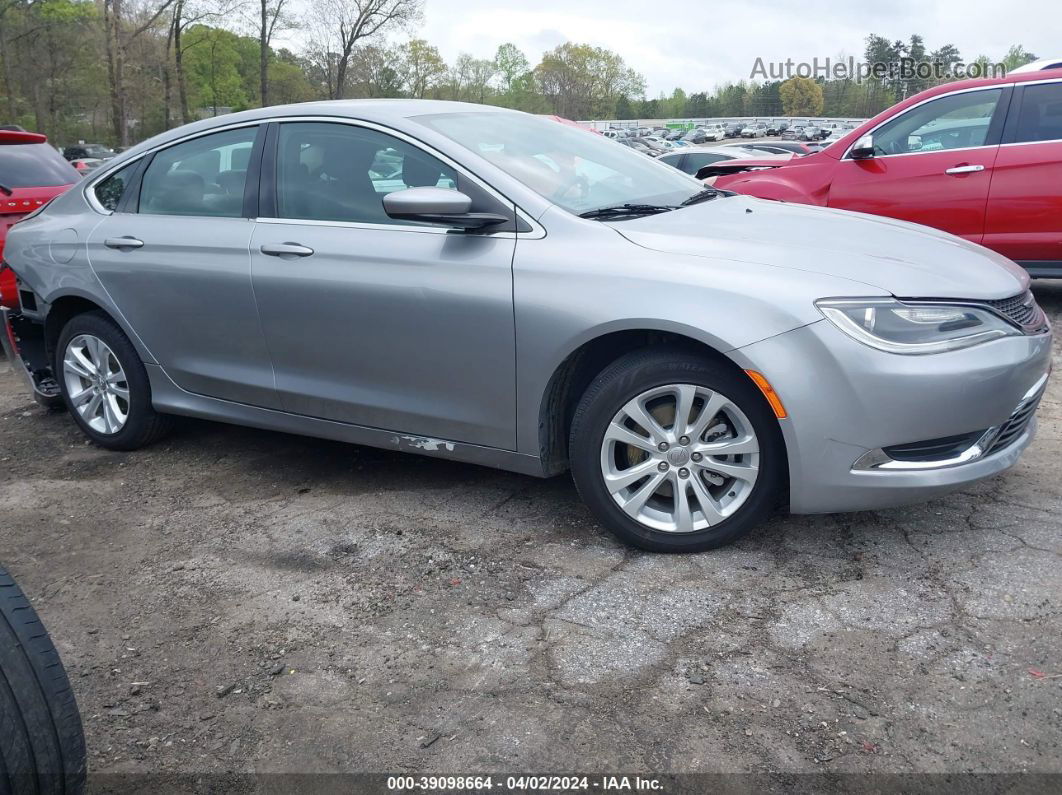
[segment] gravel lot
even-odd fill
[[[1062,772],[1062,380],[1056,375],[1040,411],[1040,436],[1011,473],[930,504],[881,512],[779,519],[732,548],[690,557],[656,556],[622,548],[593,523],[567,476],[547,481],[403,454],[196,421],[184,421],[169,440],[139,453],[110,453],[87,444],[66,415],[36,408],[4,359],[0,363],[0,556],[35,601],[65,660],[83,713],[92,772],[369,771],[393,773],[552,772]],[[1042,282],[1034,290],[1057,325],[1062,314],[1062,282]]]

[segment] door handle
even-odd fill
[[[282,257],[282,258],[303,257],[311,256],[314,252],[313,248],[306,247],[295,243],[287,242],[279,244],[264,244],[260,247],[260,251],[265,255]]]
[[[946,169],[945,174],[950,175],[954,175],[978,172],[985,171],[985,165],[962,165]]]
[[[110,238],[105,239],[104,245],[109,248],[122,250],[125,249],[138,249],[144,246],[144,242],[130,236],[122,236],[124,237]]]

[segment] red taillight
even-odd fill
[[[74,166],[78,171],[83,171],[87,170],[87,165],[82,161],[75,161]]]
[[[15,310],[18,310],[20,306],[17,288],[15,271],[3,265],[0,269],[0,306]]]

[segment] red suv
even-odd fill
[[[1062,68],[991,79],[965,81],[937,86],[893,106],[817,153],[787,161],[782,166],[751,172],[723,174],[714,181],[716,186],[759,197],[819,205],[882,215],[932,226],[986,246],[1022,264],[1035,277],[1062,277]]]
[[[0,257],[2,257],[7,231],[13,224],[63,192],[80,179],[80,175],[48,142],[44,135],[17,130],[0,129]],[[14,272],[0,266],[0,306],[17,307]]]

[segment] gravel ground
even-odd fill
[[[651,555],[622,548],[593,523],[567,476],[545,481],[444,461],[203,422],[183,421],[169,440],[134,454],[109,453],[85,442],[67,416],[37,409],[0,358],[0,556],[34,599],[63,656],[83,713],[93,773],[173,773],[369,771],[395,773],[550,772],[584,771],[821,773],[1062,772],[1062,382],[1056,375],[1040,410],[1040,435],[1013,472],[929,504],[880,512],[778,519],[730,549],[686,557]],[[1034,290],[1057,324],[1062,313],[1062,282],[1043,282]]]

